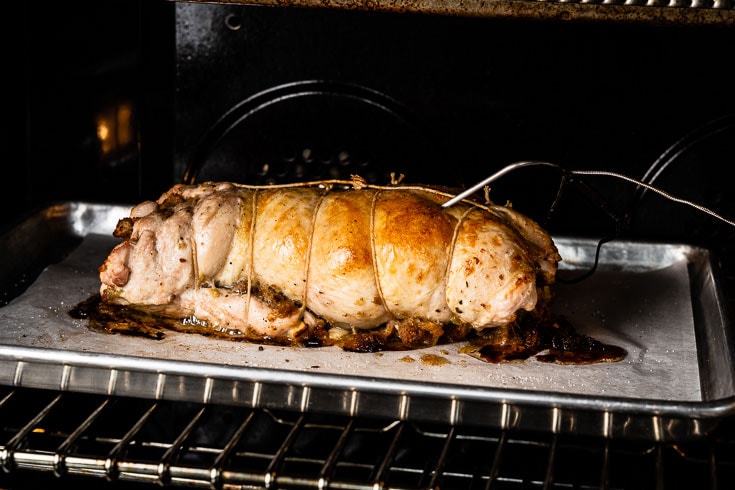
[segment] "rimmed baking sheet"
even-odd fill
[[[198,335],[169,332],[160,340],[92,332],[85,321],[71,318],[69,310],[99,290],[98,268],[117,240],[110,235],[118,218],[128,215],[126,207],[70,203],[45,210],[5,238],[3,260],[30,266],[34,260],[52,260],[37,252],[31,257],[24,241],[46,241],[45,251],[54,248],[54,239],[70,248],[60,261],[48,262],[24,292],[0,309],[0,383],[178,399],[201,399],[231,403],[286,405],[291,408],[414,417],[442,421],[511,425],[510,412],[527,419],[514,425],[555,429],[554,411],[564,410],[563,419],[578,432],[605,433],[617,424],[604,428],[604,417],[580,424],[581,412],[624,413],[627,419],[642,417],[647,433],[666,432],[672,436],[690,436],[704,431],[701,420],[694,426],[687,421],[715,418],[730,409],[730,398],[735,393],[729,327],[708,251],[680,244],[613,242],[603,246],[599,270],[580,283],[557,285],[554,311],[567,317],[579,332],[626,349],[629,355],[622,362],[585,365],[554,365],[530,359],[521,363],[490,364],[458,352],[463,343],[405,352],[349,353],[337,348],[292,348],[219,340]],[[592,266],[597,240],[555,237],[563,259],[560,277],[574,277]],[[685,422],[661,429],[661,417]]]

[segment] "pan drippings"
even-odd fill
[[[620,347],[604,343],[585,335],[579,334],[571,324],[563,316],[544,322],[530,323],[521,327],[513,326],[496,328],[484,335],[471,340],[467,346],[460,348],[461,352],[489,363],[518,362],[534,357],[540,362],[549,363],[577,365],[604,362],[616,362],[624,359],[627,355],[627,351]]]
[[[166,331],[197,334],[225,340],[254,342],[269,345],[315,348],[330,346],[337,346],[349,352],[377,352],[387,350],[409,350],[404,343],[396,340],[393,326],[389,324],[369,331],[342,331],[340,335],[334,335],[334,331],[342,329],[322,323],[317,327],[305,328],[292,338],[266,338],[251,336],[242,331],[217,329],[195,319],[176,319],[158,314],[153,307],[145,308],[125,306],[100,302],[100,295],[94,295],[71,310],[70,314],[73,318],[87,320],[90,329],[98,332],[142,337],[154,340],[161,340],[166,337]],[[460,348],[459,352],[488,363],[524,362],[534,357],[538,362],[574,365],[621,361],[628,355],[625,349],[598,341],[591,337],[580,334],[563,316],[544,322],[530,321],[530,317],[525,322],[487,330],[479,334],[472,330],[465,330],[455,326],[447,326],[436,344],[455,342],[460,338],[467,340],[467,345]],[[417,349],[423,347],[418,344],[413,347]]]

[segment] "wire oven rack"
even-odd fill
[[[731,0],[490,0],[375,0],[368,2],[357,0],[227,0],[227,4],[256,4],[268,6],[310,8],[383,11],[466,16],[482,16],[486,17],[546,19],[567,21],[571,20],[640,22],[652,24],[727,25],[732,24],[735,12],[735,3]],[[208,0],[187,0],[187,3],[207,3]]]
[[[545,433],[530,433],[393,420],[333,416],[174,401],[155,400],[26,388],[0,387],[0,488],[31,488],[4,484],[45,477],[47,488],[53,483],[85,488],[84,483],[129,488],[152,486],[175,488],[336,488],[345,489],[524,488],[626,489],[635,488],[735,488],[735,432],[729,420],[713,436],[680,444],[645,441],[568,437]]]

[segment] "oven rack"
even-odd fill
[[[174,488],[338,488],[342,489],[521,488],[629,489],[634,488],[735,488],[735,437],[729,420],[712,436],[683,444],[581,437],[381,419],[323,415],[186,402],[144,399],[28,388],[0,387],[0,487],[6,479],[42,475],[62,485],[79,480],[111,485],[156,486]]]
[[[735,21],[735,0],[456,0],[374,0],[367,2],[360,0],[228,0],[220,3],[258,5],[277,7],[289,7],[427,14],[453,16],[568,21],[596,21],[669,25],[732,25]],[[188,0],[187,3],[210,3],[212,0]]]

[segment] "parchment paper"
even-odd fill
[[[646,271],[599,271],[583,282],[573,285],[557,284],[554,311],[569,318],[579,332],[626,349],[629,356],[621,362],[586,365],[552,365],[531,359],[520,363],[490,364],[458,352],[463,343],[405,352],[349,353],[337,348],[304,348],[265,346],[233,341],[209,339],[200,335],[169,332],[162,341],[90,331],[85,321],[72,319],[68,311],[100,289],[97,268],[117,242],[113,237],[91,234],[63,262],[47,267],[27,291],[0,310],[0,345],[44,348],[201,363],[203,375],[208,362],[231,366],[274,368],[303,372],[369,376],[397,380],[414,380],[471,386],[500,387],[590,395],[601,395],[681,401],[701,401],[695,332],[686,259],[661,269]],[[447,360],[447,364],[435,365],[421,360],[425,354],[435,354]]]

